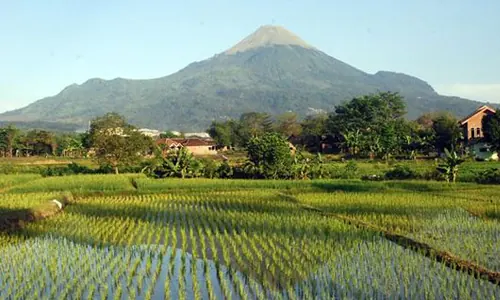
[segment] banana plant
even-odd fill
[[[355,130],[357,131],[349,131],[342,133],[342,134],[344,138],[344,144],[345,146],[352,155],[356,155],[358,152],[362,137],[359,129]]]
[[[458,174],[459,166],[460,164],[464,162],[464,158],[463,160],[455,151],[451,152],[447,149],[445,148],[444,150],[445,154],[445,158],[444,163],[440,164],[437,168],[437,169],[440,173],[444,175],[446,181],[449,182],[455,182]]]
[[[169,152],[166,157],[144,168],[143,172],[157,178],[176,177],[185,178],[189,176],[195,177],[199,175],[202,165],[196,161],[192,153],[190,153],[186,148],[181,148],[181,149],[174,151]]]
[[[306,179],[309,177],[311,166],[308,158],[304,157],[304,155],[299,150],[294,157],[294,172],[293,177],[296,179]]]

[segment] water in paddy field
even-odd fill
[[[31,299],[47,298],[52,299],[218,299],[307,299],[311,298],[322,299],[336,298],[343,299],[434,298],[500,299],[500,287],[490,283],[450,269],[436,262],[386,241],[378,240],[363,242],[349,250],[337,253],[335,261],[318,267],[309,277],[283,289],[271,289],[236,270],[209,260],[195,259],[191,254],[167,246],[147,245],[122,247],[112,246],[98,248],[72,242],[66,239],[46,237],[34,239],[21,244],[4,247],[0,252],[0,298]]]

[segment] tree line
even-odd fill
[[[84,133],[80,134],[72,133],[57,134],[49,131],[36,129],[25,131],[20,130],[13,125],[8,125],[0,129],[0,156],[5,157],[18,157],[41,156],[76,156],[80,157],[85,155],[86,151],[89,147],[88,138],[88,134]]]
[[[448,112],[430,112],[421,116],[416,120],[405,120],[406,109],[404,99],[397,93],[383,92],[354,98],[349,101],[335,107],[331,113],[325,113],[306,116],[303,120],[299,120],[299,116],[293,112],[287,112],[276,117],[260,112],[253,112],[242,114],[238,120],[213,121],[207,131],[219,146],[225,146],[245,148],[252,137],[258,137],[270,132],[276,132],[302,146],[310,152],[340,152],[353,157],[389,158],[395,156],[400,156],[410,159],[420,155],[442,154],[446,148],[452,151],[464,151],[463,144],[463,132],[456,117]],[[485,134],[485,141],[490,142],[495,149],[500,149],[500,116],[497,111],[496,115],[490,116],[484,119],[483,130]]]
[[[434,112],[425,114],[412,121],[404,119],[405,105],[402,97],[398,93],[384,92],[358,97],[335,107],[331,113],[311,115],[301,120],[296,113],[288,112],[275,117],[261,112],[253,112],[242,114],[238,120],[214,121],[207,131],[219,146],[237,147],[247,151],[247,160],[239,172],[247,176],[261,178],[301,177],[300,173],[320,173],[321,159],[319,155],[314,161],[304,164],[305,159],[299,150],[296,155],[291,155],[287,139],[311,152],[341,152],[348,156],[388,159],[395,156],[411,159],[419,154],[428,155],[433,153],[456,152],[463,151],[462,134],[457,118],[447,112]],[[22,131],[10,125],[0,128],[0,154],[5,157],[42,155],[46,156],[53,155],[79,157],[91,155],[101,167],[110,168],[118,173],[120,168],[138,164],[147,156],[160,158],[153,164],[160,177],[173,173],[183,177],[189,168],[198,164],[183,151],[171,156],[166,162],[152,139],[142,134],[133,126],[127,123],[124,117],[113,112],[93,119],[89,131],[84,133],[58,134],[42,130]],[[500,149],[500,112],[483,118],[483,130],[486,139],[496,151]],[[219,172],[230,172],[225,164]],[[163,137],[171,136],[167,131]],[[205,162],[205,166],[211,163]]]

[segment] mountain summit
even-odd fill
[[[265,25],[258,28],[255,32],[248,36],[237,44],[231,48],[224,52],[224,54],[233,54],[246,51],[257,48],[275,45],[287,45],[300,46],[300,47],[312,49],[313,47],[308,44],[299,37],[285,28],[281,26]]]
[[[405,98],[409,118],[415,118],[424,112],[446,110],[463,117],[477,108],[481,103],[455,97],[447,97],[437,94],[429,84],[422,80],[405,74],[390,72],[367,73],[332,57],[314,48],[286,29],[278,26],[263,26],[229,50],[206,60],[192,63],[176,73],[160,78],[144,80],[130,80],[119,78],[111,80],[91,79],[80,85],[71,85],[54,96],[41,99],[23,108],[0,114],[0,122],[15,122],[19,125],[51,123],[64,124],[64,128],[71,126],[86,128],[90,119],[108,112],[116,112],[125,116],[132,124],[142,127],[183,131],[196,131],[205,130],[213,120],[225,120],[229,118],[238,118],[242,113],[255,111],[277,114],[292,110],[303,116],[313,111],[332,111],[335,105],[361,95],[383,91],[399,92]]]

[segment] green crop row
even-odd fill
[[[18,232],[0,233],[0,293],[4,298],[93,299],[113,298],[170,299],[332,299],[385,299],[389,298],[462,299],[495,299],[500,297],[500,286],[450,268],[415,251],[405,249],[384,239],[377,228],[400,234],[493,270],[500,271],[500,222],[496,216],[500,202],[500,187],[469,184],[444,184],[439,182],[417,181],[365,182],[357,180],[315,180],[311,181],[176,179],[155,180],[136,175],[79,175],[75,176],[42,178],[29,182],[11,185],[0,198],[0,208],[5,211],[32,207],[68,191],[76,192],[77,196],[63,213],[39,222],[27,223]],[[340,216],[371,224],[373,228],[357,227],[332,216]],[[323,215],[305,207],[312,207],[331,214]]]

